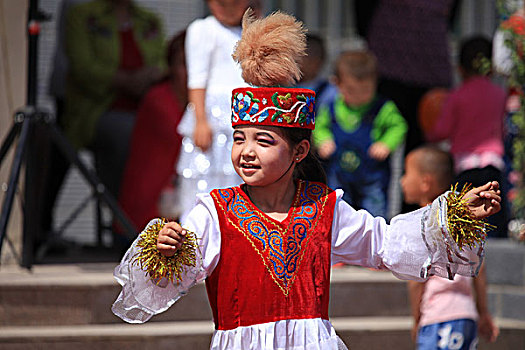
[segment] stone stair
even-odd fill
[[[15,266],[0,266],[0,349],[141,349],[207,349],[214,329],[203,283],[198,285],[186,296],[180,300],[167,311],[143,325],[132,325],[124,323],[110,312],[110,307],[121,288],[111,276],[115,263],[86,263],[59,265],[36,265],[30,272]],[[333,270],[330,312],[332,322],[338,333],[352,349],[413,349],[410,337],[411,322],[405,282],[396,279],[389,272],[379,272],[357,267],[344,267]],[[525,315],[524,309],[525,285],[524,280],[525,246],[508,241],[489,241],[487,248],[487,270],[489,281],[489,306],[501,330],[497,343],[489,344],[481,342],[479,349],[525,349]]]
[[[496,317],[503,317],[525,321],[525,244],[519,244],[514,241],[505,239],[488,240],[486,252],[486,268],[488,284],[488,301],[491,313]]]

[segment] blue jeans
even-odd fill
[[[344,190],[343,200],[344,200],[357,210],[360,209],[364,209],[374,216],[386,217],[387,213],[387,186],[385,186],[385,182],[379,179],[376,181],[368,183],[364,183],[348,182],[344,183],[338,179],[333,171],[328,174],[328,185],[333,189],[340,189]]]
[[[478,340],[477,335],[477,325],[475,321],[470,319],[461,319],[451,321],[422,326],[418,331],[417,340],[417,350],[473,350],[477,349]]]

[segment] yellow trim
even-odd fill
[[[305,241],[301,246],[301,253],[298,259],[297,267],[286,288],[281,285],[278,278],[275,276],[275,272],[271,270],[264,255],[254,242],[253,236],[244,228],[231,220],[227,214],[226,218],[230,224],[236,228],[250,243],[261,258],[264,265],[270,274],[271,277],[281,290],[285,296],[288,296],[291,287],[295,281],[296,276],[301,266],[305,251],[309,244],[310,236],[309,232],[312,232],[317,226],[319,219],[323,215],[325,206],[328,199],[328,191],[326,186],[324,189],[324,193],[321,197],[321,206],[318,214],[310,228],[307,231],[307,236]],[[292,205],[294,209],[287,225],[286,230],[282,231],[277,223],[268,220],[264,212],[260,211],[251,201],[247,201],[243,198],[244,201],[257,213],[259,218],[271,225],[279,233],[282,238],[287,238],[290,226],[295,217],[296,208],[298,207],[300,196],[303,190],[304,185],[304,181],[299,181],[295,200]],[[211,194],[214,199],[219,205],[222,210],[226,213],[227,211],[214,191]],[[233,190],[237,195],[242,196],[235,187]]]

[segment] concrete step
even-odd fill
[[[525,321],[525,244],[509,239],[489,239],[486,244],[485,261],[488,286],[488,302],[491,313],[495,316],[521,320]]]
[[[488,284],[521,286],[525,286],[525,244],[509,239],[489,239],[486,244],[485,257]]]
[[[35,265],[31,271],[14,266],[0,266],[0,316],[0,326],[25,326],[76,325],[117,323],[121,321],[111,313],[110,307],[121,289],[111,275],[116,263],[92,263],[94,264]],[[334,268],[332,275],[330,317],[350,317],[409,316],[409,311],[406,283],[395,278],[388,272],[380,272],[357,267]],[[489,240],[486,252],[487,260],[487,272],[489,283],[488,296],[489,308],[495,317],[525,320],[525,286],[520,276],[525,273],[521,267],[525,262],[525,246],[509,240]],[[204,285],[200,284],[193,288],[189,294],[180,300],[166,312],[153,318],[153,321],[165,322],[172,321],[192,321],[211,320],[212,316],[208,303]]]
[[[45,325],[67,325],[100,324],[120,322],[110,311],[110,307],[120,291],[120,287],[111,275],[115,264],[79,264],[77,265],[49,265],[35,266],[31,272],[15,267],[3,268],[0,272],[0,313],[6,317],[0,317],[0,326]],[[334,317],[385,316],[408,316],[409,310],[405,282],[398,280],[387,272],[379,272],[356,267],[344,267],[333,270],[332,280],[330,314]],[[204,284],[199,284],[192,289],[190,293],[172,306],[168,311],[153,318],[153,321],[179,321],[208,320],[212,319]]]
[[[61,326],[19,327],[2,327],[0,334],[0,340],[1,348],[5,350],[30,350],[34,349],[67,350],[115,349],[143,350],[152,349],[158,350],[167,349],[208,349],[213,329],[212,323],[207,321],[197,322],[152,322],[141,325],[118,324]],[[338,334],[352,350],[366,349],[370,350],[381,349],[402,350],[414,348],[410,337],[411,321],[410,317],[358,317],[356,318],[333,318],[332,322]],[[513,349],[525,349],[525,322],[501,319],[495,319],[501,330],[500,336],[496,342],[491,344],[480,341],[480,350]]]

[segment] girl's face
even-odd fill
[[[239,176],[243,179],[246,184],[253,186],[263,186],[273,184],[284,175],[288,171],[290,179],[294,169],[289,169],[294,160],[294,151],[279,128],[268,126],[260,126],[256,127],[248,126],[237,126],[234,131],[233,136],[234,139],[231,156],[234,168]]]

